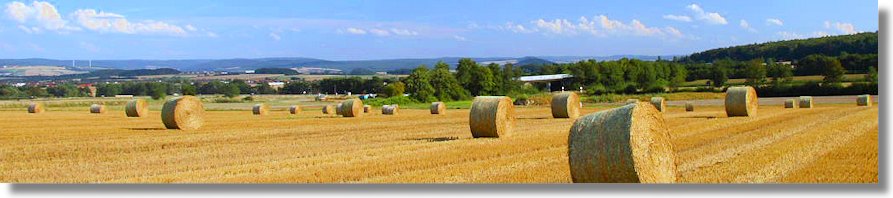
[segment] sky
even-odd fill
[[[533,0],[529,1],[413,0],[362,1],[358,0],[296,1],[193,0],[187,1],[106,1],[81,0],[77,1],[4,1],[0,18],[0,58],[107,59],[206,59],[284,57],[305,57],[332,60],[352,60],[453,57],[589,56],[632,55],[683,55],[715,48],[772,41],[878,31],[878,8],[875,1],[803,0],[698,1],[667,0],[663,1]]]

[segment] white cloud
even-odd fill
[[[542,29],[551,33],[556,34],[576,34],[576,26],[565,19],[556,19],[549,21],[543,19],[539,19],[532,22],[537,28]]]
[[[454,35],[453,38],[458,41],[467,41],[467,38],[463,37],[464,36]]]
[[[511,22],[508,22],[502,26],[499,27],[499,29],[502,29],[511,31],[517,33],[530,33],[535,32],[535,30],[528,28],[523,25],[519,24],[515,24]]]
[[[138,22],[131,22],[123,15],[114,13],[98,11],[91,9],[79,9],[63,18],[54,5],[48,2],[39,1],[35,1],[29,6],[21,2],[16,1],[6,4],[5,13],[13,20],[19,23],[20,29],[28,33],[39,33],[45,30],[54,31],[60,33],[65,33],[71,31],[77,31],[85,29],[98,32],[107,33],[142,34],[168,35],[179,36],[187,36],[191,32],[199,31],[199,29],[191,25],[181,26],[159,21],[145,20]],[[73,21],[74,25],[69,25],[69,20]],[[205,34],[210,33],[205,30]]]
[[[389,36],[390,34],[390,32],[386,30],[382,29],[378,29],[372,28],[374,29],[369,29],[368,32],[374,35],[379,36]]]
[[[770,18],[766,19],[767,24],[772,25],[783,26],[784,24],[782,20],[774,18]]]
[[[91,9],[77,9],[71,16],[82,26],[90,30],[101,32],[133,34],[156,34],[180,36],[187,36],[187,29],[191,29],[195,30],[196,28],[189,25],[185,28],[180,26],[158,21],[147,20],[140,22],[130,22],[125,16],[118,14],[99,11]]]
[[[29,33],[39,33],[43,30],[48,30],[62,33],[79,30],[79,28],[68,25],[68,21],[64,20],[59,13],[55,6],[48,2],[40,1],[33,1],[30,6],[21,2],[14,1],[6,4],[5,12],[8,17],[22,25],[27,26],[32,31],[25,31]]]
[[[683,15],[664,15],[663,18],[665,19],[677,21],[686,22],[690,22],[692,21],[691,17]]]
[[[826,32],[822,31],[815,31],[817,32],[813,32],[813,35],[817,37],[822,37],[829,36],[830,34]]]
[[[649,36],[667,36],[677,38],[685,37],[683,33],[674,27],[667,27],[661,28],[648,26],[642,22],[636,19],[631,20],[628,24],[617,20],[613,20],[604,15],[598,15],[591,18],[581,17],[575,21],[564,19],[539,19],[531,21],[533,28],[527,29],[522,25],[516,25],[510,22],[506,24],[504,30],[508,30],[519,33],[541,32],[548,35],[557,35],[572,36],[580,34],[589,34],[595,36],[622,35]]]
[[[206,36],[212,38],[217,38],[219,37],[216,33],[212,32],[206,32]]]
[[[277,41],[281,40],[281,36],[275,32],[271,32],[270,34],[269,32],[269,37],[274,40]]]
[[[695,13],[695,17],[699,20],[705,21],[709,24],[719,24],[724,25],[728,23],[726,19],[718,13],[714,12],[708,12],[704,10],[699,5],[695,4],[690,4],[692,5],[687,6],[688,9]]]
[[[196,28],[190,24],[187,25],[183,27],[185,28],[185,29],[189,31],[197,31],[197,28]]]
[[[16,21],[20,23],[25,23],[29,17],[29,16],[33,15],[34,11],[32,8],[25,4],[21,2],[14,1],[14,2],[7,3],[7,5],[5,11],[7,15]]]
[[[749,23],[745,20],[740,20],[739,26],[744,29],[750,32],[757,32],[755,28],[751,27]]]
[[[825,21],[824,24],[825,29],[831,29],[836,30],[841,33],[844,34],[853,34],[858,33],[858,32],[853,24],[849,23],[833,22],[829,21]]]
[[[415,36],[419,34],[418,32],[405,29],[403,29],[391,28],[390,30],[393,34],[403,36]]]
[[[344,30],[338,30],[339,33],[347,33],[351,34],[360,35],[370,34],[376,36],[382,37],[395,36],[415,36],[419,35],[419,32],[413,30],[397,28],[361,28],[351,27]]]
[[[357,28],[353,28],[351,27],[346,29],[346,32],[352,34],[363,35],[367,33],[365,30]]]
[[[781,31],[782,32],[777,32],[777,34],[786,40],[799,39],[805,38],[805,36],[804,35],[793,32]]]

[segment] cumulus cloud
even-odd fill
[[[841,33],[846,34],[854,34],[859,32],[856,30],[854,25],[850,23],[846,23],[836,22],[824,21],[824,25],[826,29],[832,29],[836,30]]]
[[[28,33],[39,33],[45,30],[58,32],[62,33],[70,31],[79,31],[84,29],[97,32],[106,33],[141,34],[169,35],[178,36],[186,36],[193,32],[200,32],[200,30],[190,24],[185,26],[181,26],[159,21],[149,20],[145,20],[137,22],[133,22],[129,20],[123,15],[109,12],[98,11],[93,9],[79,9],[63,18],[54,5],[48,2],[40,1],[33,1],[30,6],[21,2],[15,1],[6,4],[5,12],[8,17],[19,23],[19,29]],[[204,31],[203,33],[207,34],[211,32]],[[70,20],[75,25],[69,24]]]
[[[346,29],[346,32],[350,34],[363,35],[367,33],[368,32],[364,30],[359,28],[355,28],[351,27]]]
[[[281,40],[281,36],[277,33],[275,32],[271,32],[270,34],[269,32],[269,37],[274,40],[277,41]]]
[[[462,36],[456,35],[454,35],[453,38],[458,41],[467,41],[467,38]]]
[[[403,29],[391,28],[390,30],[393,34],[397,35],[406,36],[415,36],[419,34],[418,32],[409,30],[407,29]]]
[[[696,4],[692,4],[686,7],[695,14],[696,19],[703,21],[704,21],[709,24],[717,24],[724,25],[728,23],[726,19],[718,13],[714,12],[708,12],[706,11],[698,5]]]
[[[415,36],[419,35],[419,32],[413,30],[397,28],[367,28],[352,27],[342,30],[338,30],[339,33],[345,33],[357,35],[364,35],[368,34],[381,37],[396,36]]]
[[[750,32],[757,32],[755,28],[751,27],[749,23],[745,20],[740,20],[739,26],[744,29]]]
[[[784,24],[782,20],[774,18],[768,18],[770,19],[766,19],[767,24],[772,25],[783,26]]]
[[[801,34],[794,32],[781,31],[776,33],[781,37],[786,40],[799,39],[805,38],[805,36]]]
[[[665,19],[677,21],[686,22],[692,22],[692,18],[688,16],[682,15],[664,15],[663,18]]]
[[[683,33],[677,29],[672,27],[667,27],[661,28],[648,26],[639,20],[634,19],[627,23],[618,20],[614,20],[604,15],[599,15],[591,18],[585,17],[581,17],[575,21],[564,19],[539,19],[531,21],[532,28],[528,29],[524,29],[522,25],[516,25],[508,22],[506,28],[515,32],[521,32],[522,29],[524,33],[535,32],[539,32],[550,35],[562,35],[569,36],[581,34],[585,34],[597,36],[618,35],[653,36],[667,36],[677,38],[685,37]]]

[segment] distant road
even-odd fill
[[[855,105],[857,96],[855,95],[847,95],[843,96],[813,96],[814,103],[819,104],[846,104],[850,103]],[[696,105],[715,105],[719,106],[724,105],[724,99],[708,99],[706,100],[687,100],[667,101],[668,105],[675,106],[682,106],[686,102],[692,102]],[[786,99],[795,99],[799,97],[760,97],[759,100],[760,105],[783,105]],[[872,95],[872,102],[877,102],[879,99],[877,95]]]

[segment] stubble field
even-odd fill
[[[38,114],[4,108],[0,114],[0,181],[18,183],[393,183],[571,183],[567,158],[567,135],[573,119],[552,119],[548,107],[518,107],[516,129],[510,137],[473,139],[468,128],[468,109],[449,109],[447,115],[431,115],[427,110],[405,109],[394,115],[380,115],[380,108],[360,118],[334,117],[322,114],[317,106],[308,108],[298,115],[290,115],[280,107],[267,116],[253,116],[250,111],[206,111],[204,128],[193,131],[165,130],[160,120],[160,112],[155,108],[146,118],[126,118],[121,106],[112,106],[106,114],[88,114],[86,108],[70,107]],[[664,115],[670,128],[682,183],[878,183],[878,106],[860,107],[852,104],[818,104],[812,109],[785,109],[778,105],[761,106],[758,116],[727,118],[722,106],[698,106],[695,112],[684,112],[681,107],[673,106]],[[587,106],[582,113],[587,114],[613,106]]]

